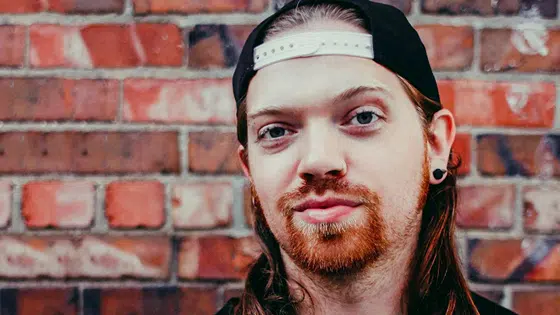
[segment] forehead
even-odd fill
[[[313,56],[282,61],[259,70],[250,83],[247,95],[247,111],[249,115],[270,106],[301,106],[326,103],[341,92],[351,88],[362,86],[379,86],[387,90],[392,98],[401,99],[404,94],[402,87],[394,74],[382,66],[369,59],[349,56]]]

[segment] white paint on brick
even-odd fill
[[[70,227],[83,228],[90,225],[94,216],[94,188],[91,183],[83,182],[69,182],[67,183],[63,183],[55,192],[56,207],[54,216],[57,220],[56,224],[61,227]]]
[[[81,35],[79,28],[73,28],[66,31],[63,37],[64,45],[64,51],[65,61],[71,65],[76,67],[85,68],[93,68],[93,62],[89,51]]]
[[[0,229],[6,226],[10,220],[12,208],[12,202],[11,193],[12,195],[11,183],[7,181],[0,182]]]
[[[199,240],[195,238],[188,238],[190,239],[183,240],[178,255],[178,263],[179,261],[178,272],[179,276],[183,278],[196,278],[199,268],[200,250],[201,252],[200,244]]]

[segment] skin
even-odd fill
[[[427,130],[432,136],[429,142],[424,136],[424,128],[419,114],[395,74],[371,60],[348,56],[316,56],[282,61],[259,70],[252,80],[247,94],[248,148],[240,147],[238,152],[245,174],[252,184],[267,223],[282,248],[282,255],[290,283],[296,280],[303,284],[315,305],[314,314],[402,314],[401,296],[407,277],[406,267],[415,249],[426,185],[437,185],[444,179],[436,180],[430,172],[436,168],[445,168],[455,134],[455,125],[451,113],[444,109],[436,113]],[[388,241],[387,251],[358,270],[339,269],[337,273],[320,272],[308,268],[295,258],[296,249],[292,248],[294,234],[289,229],[295,227],[303,241],[314,245],[297,249],[310,256],[314,251],[326,260],[334,254],[350,262],[353,258],[350,250],[359,243],[351,236],[365,227],[369,213],[359,206],[351,215],[352,221],[345,222],[348,231],[341,233],[335,247],[320,241],[311,224],[294,215],[288,218],[284,209],[279,209],[279,199],[317,179],[339,180],[366,188],[379,197],[379,205],[376,210],[386,228],[384,235]],[[352,26],[339,23],[322,22],[289,32],[307,31],[315,29],[342,31],[362,31]],[[339,196],[328,189],[324,194],[310,193],[310,197]],[[307,298],[299,313],[312,314]],[[360,90],[349,98],[342,97],[341,92]]]

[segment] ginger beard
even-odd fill
[[[357,273],[369,266],[380,262],[388,253],[391,248],[398,248],[403,245],[394,242],[409,242],[407,235],[400,235],[390,238],[388,233],[394,232],[387,225],[381,214],[381,201],[380,196],[363,185],[354,185],[339,179],[324,178],[316,180],[305,185],[294,191],[282,195],[277,202],[277,208],[283,216],[285,226],[288,236],[288,242],[283,243],[279,242],[280,247],[286,252],[299,267],[312,273],[325,276],[338,275],[348,275]],[[359,220],[344,220],[340,222],[316,224],[311,224],[295,220],[293,208],[312,192],[319,196],[329,191],[336,195],[356,198],[361,201]],[[418,186],[418,198],[416,207],[417,213],[421,213],[426,202],[429,185],[429,168],[426,154],[422,167],[422,177]],[[251,190],[254,203],[255,219],[264,228],[270,231],[254,187]],[[412,217],[403,229],[406,233],[414,230],[414,226],[420,223]]]

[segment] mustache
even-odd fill
[[[323,195],[327,192],[331,192],[336,195],[351,197],[357,199],[371,209],[378,207],[380,200],[379,196],[364,185],[352,184],[345,180],[334,178],[317,178],[307,182],[303,185],[292,191],[284,194],[280,197],[277,203],[277,207],[284,215],[290,215],[293,211],[294,206],[300,201],[313,193],[319,196]]]

